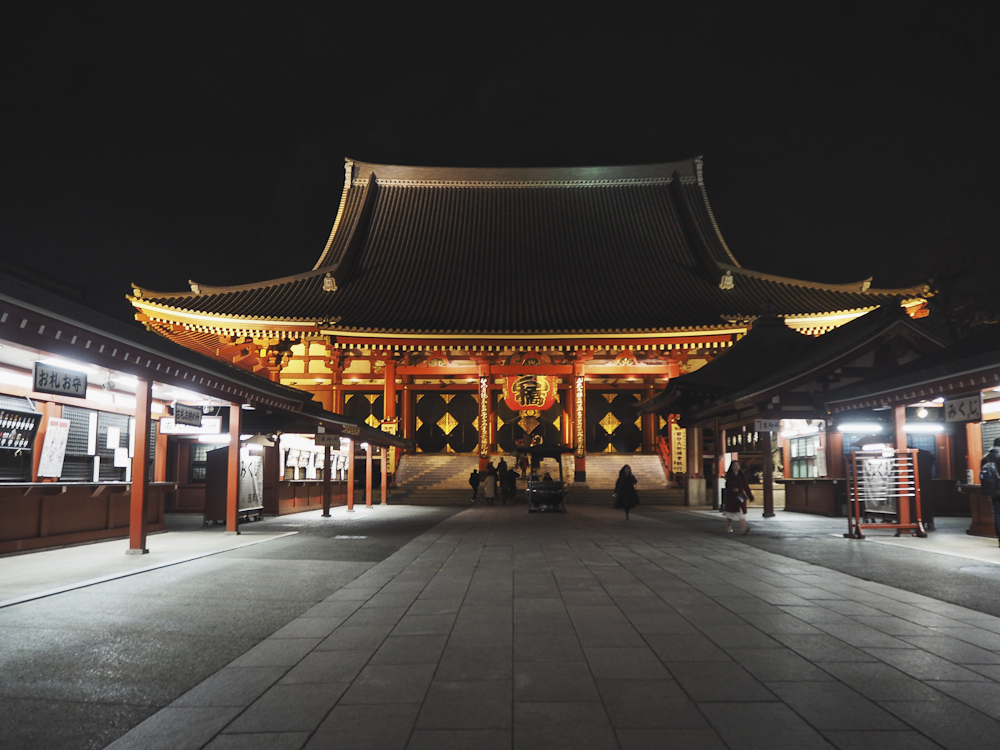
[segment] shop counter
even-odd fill
[[[982,495],[978,484],[958,484],[958,490],[969,498],[971,521],[967,534],[978,536],[996,538],[994,526],[992,501],[990,497]]]
[[[9,483],[0,485],[0,554],[108,539],[128,537],[131,494],[131,482],[88,483],[68,482],[46,483]],[[150,483],[147,497],[146,520],[148,532],[165,531],[164,510],[166,497],[176,491],[177,483]]]
[[[323,479],[312,480],[279,480],[277,494],[265,492],[264,505],[264,512],[269,515],[280,515],[322,509],[323,505]],[[331,480],[331,506],[346,504],[346,480]],[[362,503],[364,496],[362,491]]]
[[[775,483],[783,485],[785,490],[784,509],[788,511],[828,516],[837,516],[842,515],[841,507],[846,505],[846,480],[838,478],[805,478],[801,479],[775,478]]]

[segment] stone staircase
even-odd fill
[[[641,502],[649,504],[683,504],[683,491],[669,486],[659,457],[654,454],[592,454],[587,456],[587,482],[574,482],[574,459],[571,453],[562,457],[564,478],[567,483],[567,504],[612,504],[611,495],[621,467],[628,463],[637,479]],[[469,504],[471,495],[468,477],[472,470],[478,467],[478,458],[473,454],[420,454],[404,454],[397,469],[395,484],[390,491],[390,502],[398,504],[436,505],[447,504]],[[511,468],[516,467],[516,456],[506,454],[492,454],[491,459],[496,466],[503,457]],[[542,464],[541,470],[557,475],[558,468],[550,460]],[[524,481],[518,480],[518,501],[523,502]]]

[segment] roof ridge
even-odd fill
[[[929,290],[928,285],[924,284],[917,286],[886,289],[871,287],[872,276],[860,281],[837,284],[810,281],[781,276],[729,264],[717,263],[721,271],[729,271],[753,278],[804,287],[842,292],[860,293],[873,295],[924,296]]]
[[[271,287],[303,280],[322,274],[327,270],[323,268],[315,268],[304,272],[279,278],[236,285],[222,286],[216,286],[201,284],[189,279],[188,282],[192,287],[189,291],[173,292],[154,291],[140,286],[134,283],[132,285],[135,295],[125,295],[129,299],[135,298],[144,301],[149,301],[158,297],[179,298],[195,298],[211,294],[234,292]]]
[[[443,183],[467,184],[478,183],[485,185],[498,183],[555,184],[577,183],[582,186],[590,183],[671,181],[675,173],[693,182],[701,179],[700,156],[679,161],[629,165],[550,167],[456,167],[400,165],[382,164],[348,159],[353,184],[360,184],[374,171],[378,180],[383,182],[420,184]]]

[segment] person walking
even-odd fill
[[[726,485],[723,491],[723,514],[726,519],[726,533],[733,533],[733,520],[739,520],[741,525],[741,531],[744,536],[749,532],[750,528],[746,521],[747,503],[752,497],[748,482],[738,460],[732,460],[725,476]]]
[[[990,497],[992,503],[995,531],[1000,539],[1000,437],[994,439],[993,446],[982,459],[980,471],[980,491],[982,495]]]
[[[616,483],[614,492],[615,496],[615,508],[624,508],[626,518],[628,521],[630,510],[635,506],[639,504],[639,497],[636,489],[637,479],[632,473],[630,466],[626,464],[621,469]]]
[[[471,473],[468,481],[472,489],[472,493],[471,502],[475,502],[477,498],[480,481],[480,476],[478,470],[474,469]]]
[[[484,496],[488,506],[492,506],[496,497],[497,483],[497,476],[495,471],[487,471],[486,477],[484,483]]]
[[[516,502],[517,484],[517,480],[519,475],[517,471],[511,469],[507,471],[506,480],[506,496],[510,498],[512,503]]]

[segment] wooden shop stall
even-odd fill
[[[362,435],[375,447],[395,445],[397,438],[335,415],[312,403],[310,395],[191,351],[129,323],[110,318],[86,306],[79,292],[71,287],[56,288],[28,270],[5,268],[0,275],[0,554],[127,536],[131,555],[146,552],[147,533],[165,529],[164,514],[170,510],[185,510],[197,505],[190,488],[201,467],[191,437],[180,438],[185,429],[196,429],[237,448],[226,461],[225,529],[238,534],[240,452],[251,452],[256,433],[248,431],[249,414],[314,432],[324,430],[354,439]],[[184,455],[184,474],[171,469],[180,464]]]
[[[856,436],[844,433],[827,412],[826,400],[840,388],[895,370],[941,347],[944,342],[900,309],[883,307],[819,336],[805,336],[773,317],[758,318],[747,335],[730,349],[695,372],[674,379],[660,395],[640,405],[643,410],[679,413],[681,426],[696,434],[712,432],[714,454],[711,458],[713,505],[718,508],[726,470],[733,459],[740,459],[767,517],[774,514],[776,494],[784,510],[833,516],[847,512],[847,459]]]

